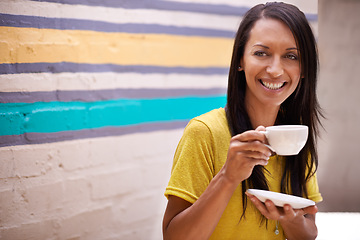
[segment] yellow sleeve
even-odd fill
[[[309,180],[307,183],[308,198],[313,201],[317,203],[321,202],[323,199],[319,191],[318,180],[317,182],[317,177],[316,172]]]
[[[165,191],[165,196],[173,195],[181,198],[191,203],[195,202],[205,190],[214,176],[214,149],[213,145],[214,143],[211,132],[207,126],[203,122],[193,119],[189,123],[185,130],[176,150],[174,157],[172,170],[170,180]]]

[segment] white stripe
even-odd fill
[[[122,169],[127,166],[144,166],[144,164],[156,164],[160,161],[164,164],[160,171],[159,176],[166,176],[163,182],[165,186],[168,181],[174,153],[177,144],[183,132],[183,129],[157,131],[146,133],[136,133],[125,135],[83,139],[50,143],[29,145],[19,145],[4,147],[0,147],[0,158],[2,162],[2,170],[8,166],[8,170],[0,174],[9,178],[16,177],[32,177],[31,181],[41,184],[45,178],[47,183],[58,180],[63,172],[59,165],[66,170],[82,169],[83,177],[96,175],[97,173],[103,171],[108,173],[114,170]],[[1,181],[0,190],[8,189],[12,189],[14,181]],[[73,174],[78,175],[78,172],[72,171]],[[141,146],[139,149],[139,140],[141,140]]]
[[[41,144],[21,145],[10,146],[4,147],[0,147],[0,158],[7,156],[12,157],[10,152],[21,151],[27,152],[28,150],[35,151],[42,151],[46,149],[62,149],[65,151],[72,152],[73,150],[67,148],[72,148],[75,146],[79,146],[79,149],[84,149],[86,145],[91,144],[91,148],[98,146],[100,149],[104,146],[114,146],[114,150],[124,153],[124,150],[132,150],[127,148],[129,146],[133,146],[134,150],[138,149],[138,140],[141,139],[145,140],[146,138],[149,142],[148,143],[154,142],[153,139],[162,139],[169,144],[169,139],[173,139],[173,144],[172,148],[175,150],[176,145],[181,136],[183,132],[183,129],[174,129],[170,130],[162,130],[150,132],[142,133],[143,132],[129,134],[118,136],[112,136],[92,138],[81,139]],[[147,152],[155,152],[151,150],[153,145],[157,145],[158,150],[163,149],[160,151],[164,152],[168,151],[172,152],[171,147],[166,150],[161,144],[156,143],[148,147],[150,151],[144,151]],[[120,146],[125,146],[125,149],[121,150]],[[36,158],[36,154],[34,154],[34,158]],[[171,144],[166,145],[171,146]],[[148,148],[145,146],[141,146],[144,147]]]
[[[46,73],[30,73],[28,74],[16,74],[0,75],[0,92],[43,91],[70,90],[100,90],[118,88],[175,88],[198,88],[202,89],[213,88],[227,88],[227,75],[208,75],[174,74],[149,74],[127,73],[120,74],[118,73],[60,73],[56,74]]]
[[[172,26],[185,27],[203,28],[221,30],[236,31],[241,17],[231,16],[222,16],[213,14],[195,13],[175,11],[167,11],[144,9],[129,9],[113,8],[94,6],[74,5],[60,4],[56,3],[38,2],[19,0],[2,0],[0,3],[0,12],[6,14],[33,16],[56,18],[65,18],[86,20],[101,21],[112,23],[124,24],[126,23],[149,24],[156,24]]]

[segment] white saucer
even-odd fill
[[[295,196],[286,194],[263,190],[255,189],[248,189],[247,192],[257,197],[260,201],[265,202],[267,199],[272,201],[276,206],[282,207],[286,204],[288,204],[294,209],[299,209],[315,205],[314,201],[308,199]]]

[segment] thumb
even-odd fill
[[[307,207],[302,210],[307,214],[316,214],[318,211],[318,209],[316,205],[308,207]]]
[[[263,126],[262,125],[258,126],[255,130],[256,131],[266,131],[266,128]]]

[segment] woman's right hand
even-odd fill
[[[163,227],[164,239],[209,239],[217,225],[222,215],[239,183],[250,176],[255,165],[266,165],[272,152],[265,146],[266,140],[265,134],[259,131],[264,131],[265,127],[258,127],[256,130],[248,131],[233,137],[231,140],[228,152],[227,160],[220,172],[212,179],[206,189],[198,199],[192,204],[181,198],[174,196],[169,197],[168,205],[164,214]]]
[[[244,180],[250,177],[252,173],[253,169],[256,165],[267,165],[269,159],[272,153],[270,149],[266,146],[267,140],[264,133],[261,131],[265,131],[265,127],[259,126],[254,130],[250,130],[232,137],[229,148],[226,162],[223,167],[224,175],[231,181],[236,184],[240,184]]]

